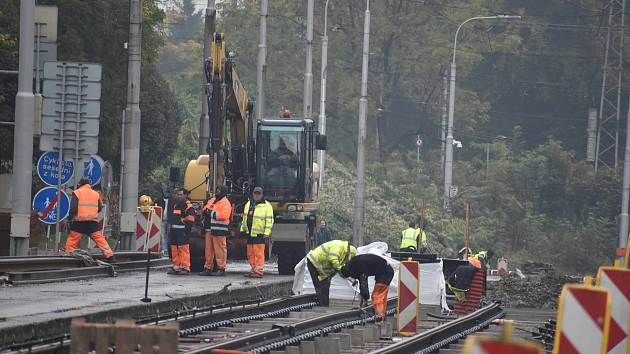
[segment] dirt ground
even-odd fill
[[[548,265],[544,265],[540,267],[531,266],[523,268],[529,271],[523,274],[526,278],[522,278],[518,275],[512,274],[505,276],[499,281],[487,283],[487,291],[486,298],[495,301],[500,301],[504,307],[525,307],[534,308],[553,309],[557,308],[560,293],[564,284],[569,283],[576,283],[582,280],[578,277],[565,275],[561,274]]]

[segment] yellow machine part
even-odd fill
[[[208,180],[206,179],[210,172],[208,167],[209,159],[209,155],[201,155],[195,160],[189,161],[184,176],[184,188],[190,191],[190,201],[201,201],[205,200],[207,196]]]

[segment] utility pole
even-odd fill
[[[21,256],[28,255],[30,228],[31,200],[34,118],[34,105],[35,101],[33,91],[34,22],[35,0],[21,0],[20,7],[19,73],[18,80],[18,92],[16,96],[15,111],[14,146],[12,176],[12,185],[13,189],[11,223],[10,256]]]
[[[324,15],[324,27],[322,39],[322,49],[321,72],[321,76],[320,80],[321,84],[319,126],[319,131],[322,135],[326,135],[326,101],[327,67],[327,49],[328,45],[327,26],[327,20],[329,0],[326,0]],[[325,150],[318,150],[318,162],[320,170],[319,185],[320,190],[323,186],[325,171]]]
[[[442,102],[441,137],[441,170],[444,171],[445,158],[446,140],[447,119],[448,115],[448,78],[446,74],[443,77],[443,95]]]
[[[599,111],[599,118],[597,136],[596,153],[594,167],[596,172],[600,166],[617,170],[618,164],[619,136],[619,127],[621,116],[621,97],[623,66],[625,20],[625,0],[609,0],[608,8],[609,12],[608,25],[605,42],[605,50]]]
[[[137,211],[138,193],[139,165],[141,113],[139,105],[141,76],[141,54],[143,11],[143,0],[130,0],[130,13],[128,55],[128,74],[127,103],[124,126],[124,168],[122,185],[123,191],[121,225],[130,225],[130,219],[134,220]],[[127,234],[121,240],[121,249],[131,249],[131,230],[122,230]]]
[[[306,58],[304,80],[303,114],[305,119],[312,119],[312,98],[313,84],[312,61],[313,26],[314,8],[314,0],[308,0],[307,7],[307,28],[306,43]]]
[[[623,249],[627,247],[629,222],[629,214],[628,214],[630,194],[630,107],[629,105],[627,116],[626,141],[624,159],[623,181],[622,186],[622,201],[621,210],[619,218],[620,222],[619,225],[620,225],[617,245],[618,249]],[[622,260],[624,256],[620,256],[617,252],[617,259]],[[630,96],[629,98],[629,104],[630,102]]]
[[[257,77],[256,98],[255,117],[258,121],[264,118],[265,110],[265,104],[264,81],[266,77],[266,54],[267,50],[266,41],[267,24],[266,24],[268,13],[268,0],[261,0],[260,3],[261,8],[260,23],[260,36],[258,49],[257,68]]]
[[[369,7],[369,0],[366,0],[366,6],[364,24],[364,29],[362,67],[361,96],[359,110],[359,129],[357,155],[357,177],[354,206],[353,245],[357,247],[363,245],[364,227],[365,197],[365,151],[366,129],[368,102],[367,94],[369,51],[370,14]]]
[[[215,19],[216,15],[215,0],[208,0],[205,12],[204,40],[203,57],[201,61],[202,79],[202,95],[201,93],[202,109],[199,125],[199,140],[198,153],[199,155],[206,154],[209,140],[209,122],[208,105],[206,95],[208,87],[207,78],[205,74],[205,59],[210,56],[210,49],[212,36],[215,30]]]

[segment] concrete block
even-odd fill
[[[316,354],[340,354],[341,350],[341,344],[339,338],[329,337],[314,337],[315,350]]]
[[[332,333],[327,336],[332,337],[338,338],[340,339],[341,347],[342,350],[348,350],[352,348],[352,335],[348,333]]]
[[[392,327],[393,327],[391,322],[386,322],[381,325],[381,338],[391,338],[393,335],[393,331]]]
[[[364,335],[365,341],[375,341],[380,339],[380,334],[377,334],[377,330],[378,330],[375,325],[366,325],[361,328],[364,330]]]
[[[343,329],[347,331],[347,333],[351,334],[352,346],[362,346],[365,342],[366,340],[364,330],[363,328],[354,328],[350,329]],[[343,330],[342,331],[343,334]]]
[[[269,354],[285,354],[285,352],[283,351],[270,351]]]
[[[299,346],[300,354],[316,354],[315,347],[315,343],[312,341],[302,341]]]
[[[285,347],[285,353],[288,354],[301,354],[300,349],[300,347],[296,346],[289,346]]]

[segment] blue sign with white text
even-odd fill
[[[51,186],[55,186],[58,184],[59,168],[59,153],[54,151],[48,151],[41,155],[37,164],[37,173],[41,180],[46,184]],[[63,161],[61,175],[61,185],[65,184],[70,180],[74,173],[74,165],[72,161]]]

